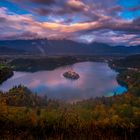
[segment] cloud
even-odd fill
[[[85,14],[87,13],[89,9],[88,5],[87,5],[81,1],[77,0],[66,0],[68,1],[62,0],[63,1],[59,2],[58,1],[54,4],[50,6],[42,6],[34,8],[31,8],[31,11],[36,13],[42,16],[52,15],[59,16],[68,15],[72,16],[74,14]]]
[[[45,4],[50,5],[55,3],[55,0],[31,0],[31,2],[39,4]]]
[[[91,32],[86,34],[80,35],[75,38],[75,40],[79,40],[80,42],[83,41],[81,42],[86,42],[88,41],[89,43],[93,42],[93,41],[106,43],[112,45],[123,45],[128,46],[132,45],[130,46],[138,45],[140,40],[139,41],[140,36],[136,34],[130,34],[126,32],[122,31],[113,31],[109,29],[102,29],[100,30]]]
[[[133,24],[138,26],[139,28],[140,26],[140,17],[137,18],[133,20]]]
[[[71,10],[76,11],[88,11],[89,9],[90,8],[81,1],[79,0],[68,0],[66,4]]]
[[[16,13],[12,11],[9,7],[0,7],[0,30],[2,34],[0,36],[1,39],[6,38],[4,39],[29,38],[36,38],[40,37],[55,38],[63,38],[75,40],[79,41],[90,42],[94,41],[103,42],[114,44],[133,45],[139,44],[139,40],[138,40],[140,32],[140,20],[139,16],[132,18],[134,19],[129,20],[122,16],[125,11],[128,10],[131,12],[139,10],[139,6],[132,7],[127,9],[115,1],[113,0],[106,0],[104,3],[104,0],[61,0],[13,0],[14,4],[18,5],[22,9],[27,10],[29,14],[21,13],[23,14]]]
[[[33,12],[37,13],[42,16],[44,16],[48,15],[52,13],[52,10],[51,9],[41,8],[35,8],[34,7]]]
[[[128,8],[128,10],[132,11],[132,12],[140,10],[140,5],[139,5],[132,7]]]
[[[29,2],[30,3],[38,4],[45,5],[49,5],[54,4],[56,0],[13,0],[13,2],[18,3],[20,3],[25,4]]]

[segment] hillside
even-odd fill
[[[140,55],[136,54],[138,55],[133,55],[129,56],[124,59],[115,60],[111,63],[111,67],[113,67],[119,69],[140,69]]]
[[[54,57],[50,58],[48,57],[46,58],[20,58],[15,59],[9,63],[8,62],[9,66],[10,66],[14,69],[12,70],[21,71],[31,71],[33,72],[41,70],[52,70],[58,67],[66,65],[74,64],[74,63],[79,61],[74,57],[58,57],[54,58],[56,57],[52,58]]]
[[[140,73],[134,72],[129,72],[121,73],[120,77],[128,86],[128,90],[125,94],[119,95],[115,95],[111,97],[103,97],[81,101],[74,104],[67,104],[62,102],[44,99],[30,92],[26,87],[20,86],[15,87],[5,93],[0,92],[0,128],[1,126],[0,135],[0,139],[11,139],[11,137],[15,140],[20,140],[24,139],[31,140],[47,140],[69,140],[73,139],[78,140],[87,140],[85,139],[94,140],[92,139],[99,140],[130,140],[138,140],[140,136],[140,93],[140,89],[139,82],[134,82],[140,79]],[[131,76],[127,79],[127,75]]]
[[[13,71],[8,67],[2,64],[0,64],[0,84],[1,84],[6,80],[13,75]]]
[[[24,50],[16,48],[9,47],[3,46],[2,47],[0,43],[0,54],[12,55],[15,54],[26,54],[26,52]],[[10,45],[9,44],[9,46],[10,46]]]
[[[122,72],[117,76],[118,80],[122,81],[126,84],[128,88],[127,92],[121,95],[116,95],[109,97],[99,97],[94,99],[90,99],[77,102],[72,104],[66,103],[56,100],[47,99],[47,93],[43,98],[33,93],[27,88],[21,85],[13,87],[13,88],[6,92],[0,92],[0,128],[1,126],[0,135],[0,139],[9,139],[12,137],[14,140],[19,139],[40,140],[38,139],[47,140],[56,140],[54,139],[63,140],[69,140],[73,139],[86,140],[86,139],[93,140],[93,139],[98,140],[102,139],[105,140],[138,140],[140,136],[140,75],[140,71],[131,70],[127,70]],[[118,60],[118,62],[129,61],[129,64],[132,60],[136,68],[137,64],[140,57],[138,54],[133,56],[127,57],[124,59]],[[34,62],[33,60],[30,62]],[[1,68],[3,67],[1,64]],[[21,63],[26,61],[20,62]]]
[[[80,43],[68,40],[53,40],[41,39],[38,39],[34,40],[14,40],[0,41],[0,53],[3,54],[9,54],[9,52],[11,52],[17,54],[17,53],[21,54],[44,55],[94,55],[128,55],[140,53],[140,46],[131,47],[119,46],[110,46],[106,44],[102,43],[96,43],[96,42],[89,44]]]

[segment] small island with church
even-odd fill
[[[72,71],[68,71],[63,74],[64,77],[69,79],[76,80],[80,78],[79,74],[75,73],[77,72]]]

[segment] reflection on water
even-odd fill
[[[61,99],[67,101],[75,101],[100,96],[110,96],[114,94],[115,93],[120,94],[127,90],[123,87],[119,85],[118,84],[116,80],[117,73],[111,69],[110,69],[106,63],[92,62],[84,62],[80,63],[77,63],[72,66],[73,70],[77,72],[80,76],[80,79],[76,80],[70,80],[63,77],[63,73],[66,71],[70,69],[70,67],[69,66],[63,67],[50,71],[41,71],[33,73],[25,72],[14,72],[14,76],[6,81],[0,86],[0,90],[6,91],[13,87],[14,85],[18,85],[21,84],[26,86],[32,90],[32,91],[37,93],[40,94],[45,94],[49,97],[47,98]]]

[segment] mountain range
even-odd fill
[[[122,46],[112,46],[107,44],[94,42],[89,44],[76,42],[75,41],[67,40],[55,40],[39,39],[36,39],[32,40],[6,40],[0,41],[0,54],[19,54],[38,55],[80,55],[126,55],[139,54],[140,52],[140,45],[138,46],[128,46],[130,47]]]

